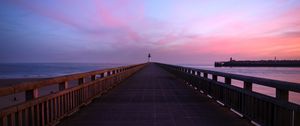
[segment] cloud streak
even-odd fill
[[[67,51],[59,58],[53,55],[49,60],[58,60],[62,62],[69,57],[73,57],[72,61],[79,62],[90,58],[81,58],[87,55],[100,55],[110,60],[118,62],[143,61],[145,55],[149,52],[153,53],[159,61],[179,63],[210,63],[217,60],[223,60],[233,56],[242,59],[258,59],[271,58],[275,56],[284,59],[294,59],[300,58],[300,48],[299,44],[300,32],[300,17],[298,13],[300,10],[300,3],[296,1],[243,1],[236,3],[229,0],[220,2],[212,1],[194,1],[194,5],[190,2],[170,1],[161,2],[157,1],[129,0],[111,1],[93,0],[85,2],[80,1],[60,0],[62,1],[54,0],[41,2],[33,0],[32,1],[14,0],[5,0],[1,6],[9,5],[7,11],[3,12],[2,18],[6,18],[12,13],[20,10],[19,14],[23,19],[27,19],[27,23],[37,28],[46,26],[51,28],[61,36],[60,40],[50,40],[57,43],[62,41],[73,43],[75,48],[71,51]],[[46,36],[34,36],[40,40],[50,42],[46,39],[52,38],[48,30],[38,31],[42,33]],[[43,54],[39,55],[30,53],[29,55],[37,55],[31,61],[45,61],[43,57],[46,55],[51,57],[51,54]],[[18,39],[13,40],[23,46],[22,38],[26,38],[25,35],[14,34]],[[0,31],[0,40],[9,42],[10,38],[4,37],[4,31]],[[10,29],[15,29],[25,23],[14,20],[16,27],[10,27]],[[18,56],[14,55],[5,62],[18,61]],[[39,26],[29,21],[33,20],[38,22],[42,19],[48,19],[48,21],[43,20]],[[35,46],[34,42],[27,42],[26,46]],[[9,27],[7,22],[2,22],[2,26]],[[22,46],[13,51],[25,50]],[[6,53],[17,54],[17,52],[11,52],[7,51]],[[11,45],[7,44],[6,47],[11,47]],[[64,50],[64,47],[58,50]]]

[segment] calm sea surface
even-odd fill
[[[270,79],[277,80],[292,82],[299,83],[299,87],[300,85],[300,68],[298,67],[218,67],[203,65],[181,65],[183,66],[196,68],[209,70],[235,74],[251,76]],[[256,92],[262,93],[270,96],[275,97],[275,89],[269,87],[257,85],[253,85],[253,90]],[[300,93],[290,92],[290,96],[289,98],[291,102],[295,103],[300,104]],[[232,81],[233,85],[238,87],[242,87],[243,86],[242,82],[238,81]]]
[[[118,64],[92,63],[12,63],[8,64],[0,64],[0,78],[2,79],[15,78],[41,78],[58,76],[70,74],[85,72],[96,70],[121,66],[127,64]]]
[[[84,72],[120,66],[128,64],[116,64],[98,63],[100,64],[94,63],[14,63],[12,64],[0,64],[0,78],[4,79],[9,78],[40,78],[57,76],[71,74]],[[272,79],[293,82],[300,83],[300,68],[276,67],[219,67],[215,68],[214,66],[196,65],[182,65],[184,66],[210,70],[223,72],[230,73],[245,75],[259,77]]]
[[[279,80],[292,82],[299,83],[300,83],[300,67],[219,67],[200,65],[184,65],[184,66],[196,68],[222,72],[229,73],[244,75],[259,77],[264,78]]]

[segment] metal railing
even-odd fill
[[[289,102],[289,91],[300,93],[300,84],[261,78],[226,73],[192,68],[158,63],[162,67],[198,90],[207,95],[218,102],[238,113],[243,117],[253,122],[253,123],[265,126],[300,126],[300,105]],[[253,91],[253,84],[266,86],[271,87],[276,89],[276,96],[274,97],[269,96]],[[232,86],[232,80],[238,80],[243,82],[243,87]],[[223,77],[225,82],[221,82],[221,81],[217,79]],[[207,76],[210,75],[211,79]]]
[[[114,68],[90,72],[57,77],[39,81],[19,84],[13,86],[0,88],[0,97],[20,92],[25,92],[25,101],[21,103],[11,106],[9,106],[0,110],[0,126],[34,126],[55,125],[63,118],[70,115],[79,110],[79,108],[90,103],[93,99],[102,95],[115,86],[123,80],[127,78],[139,70],[144,67],[145,64],[139,64],[137,65],[133,65]],[[40,88],[57,84],[59,91],[48,94],[44,96],[38,96]],[[68,88],[68,82],[76,80],[78,85],[74,87]],[[88,77],[90,81],[85,81]]]

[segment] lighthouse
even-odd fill
[[[148,57],[148,62],[151,62],[151,54],[149,52]]]

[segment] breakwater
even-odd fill
[[[251,60],[239,61],[231,60],[229,61],[215,62],[214,66],[217,67],[300,67],[300,60],[268,60],[250,61]]]

